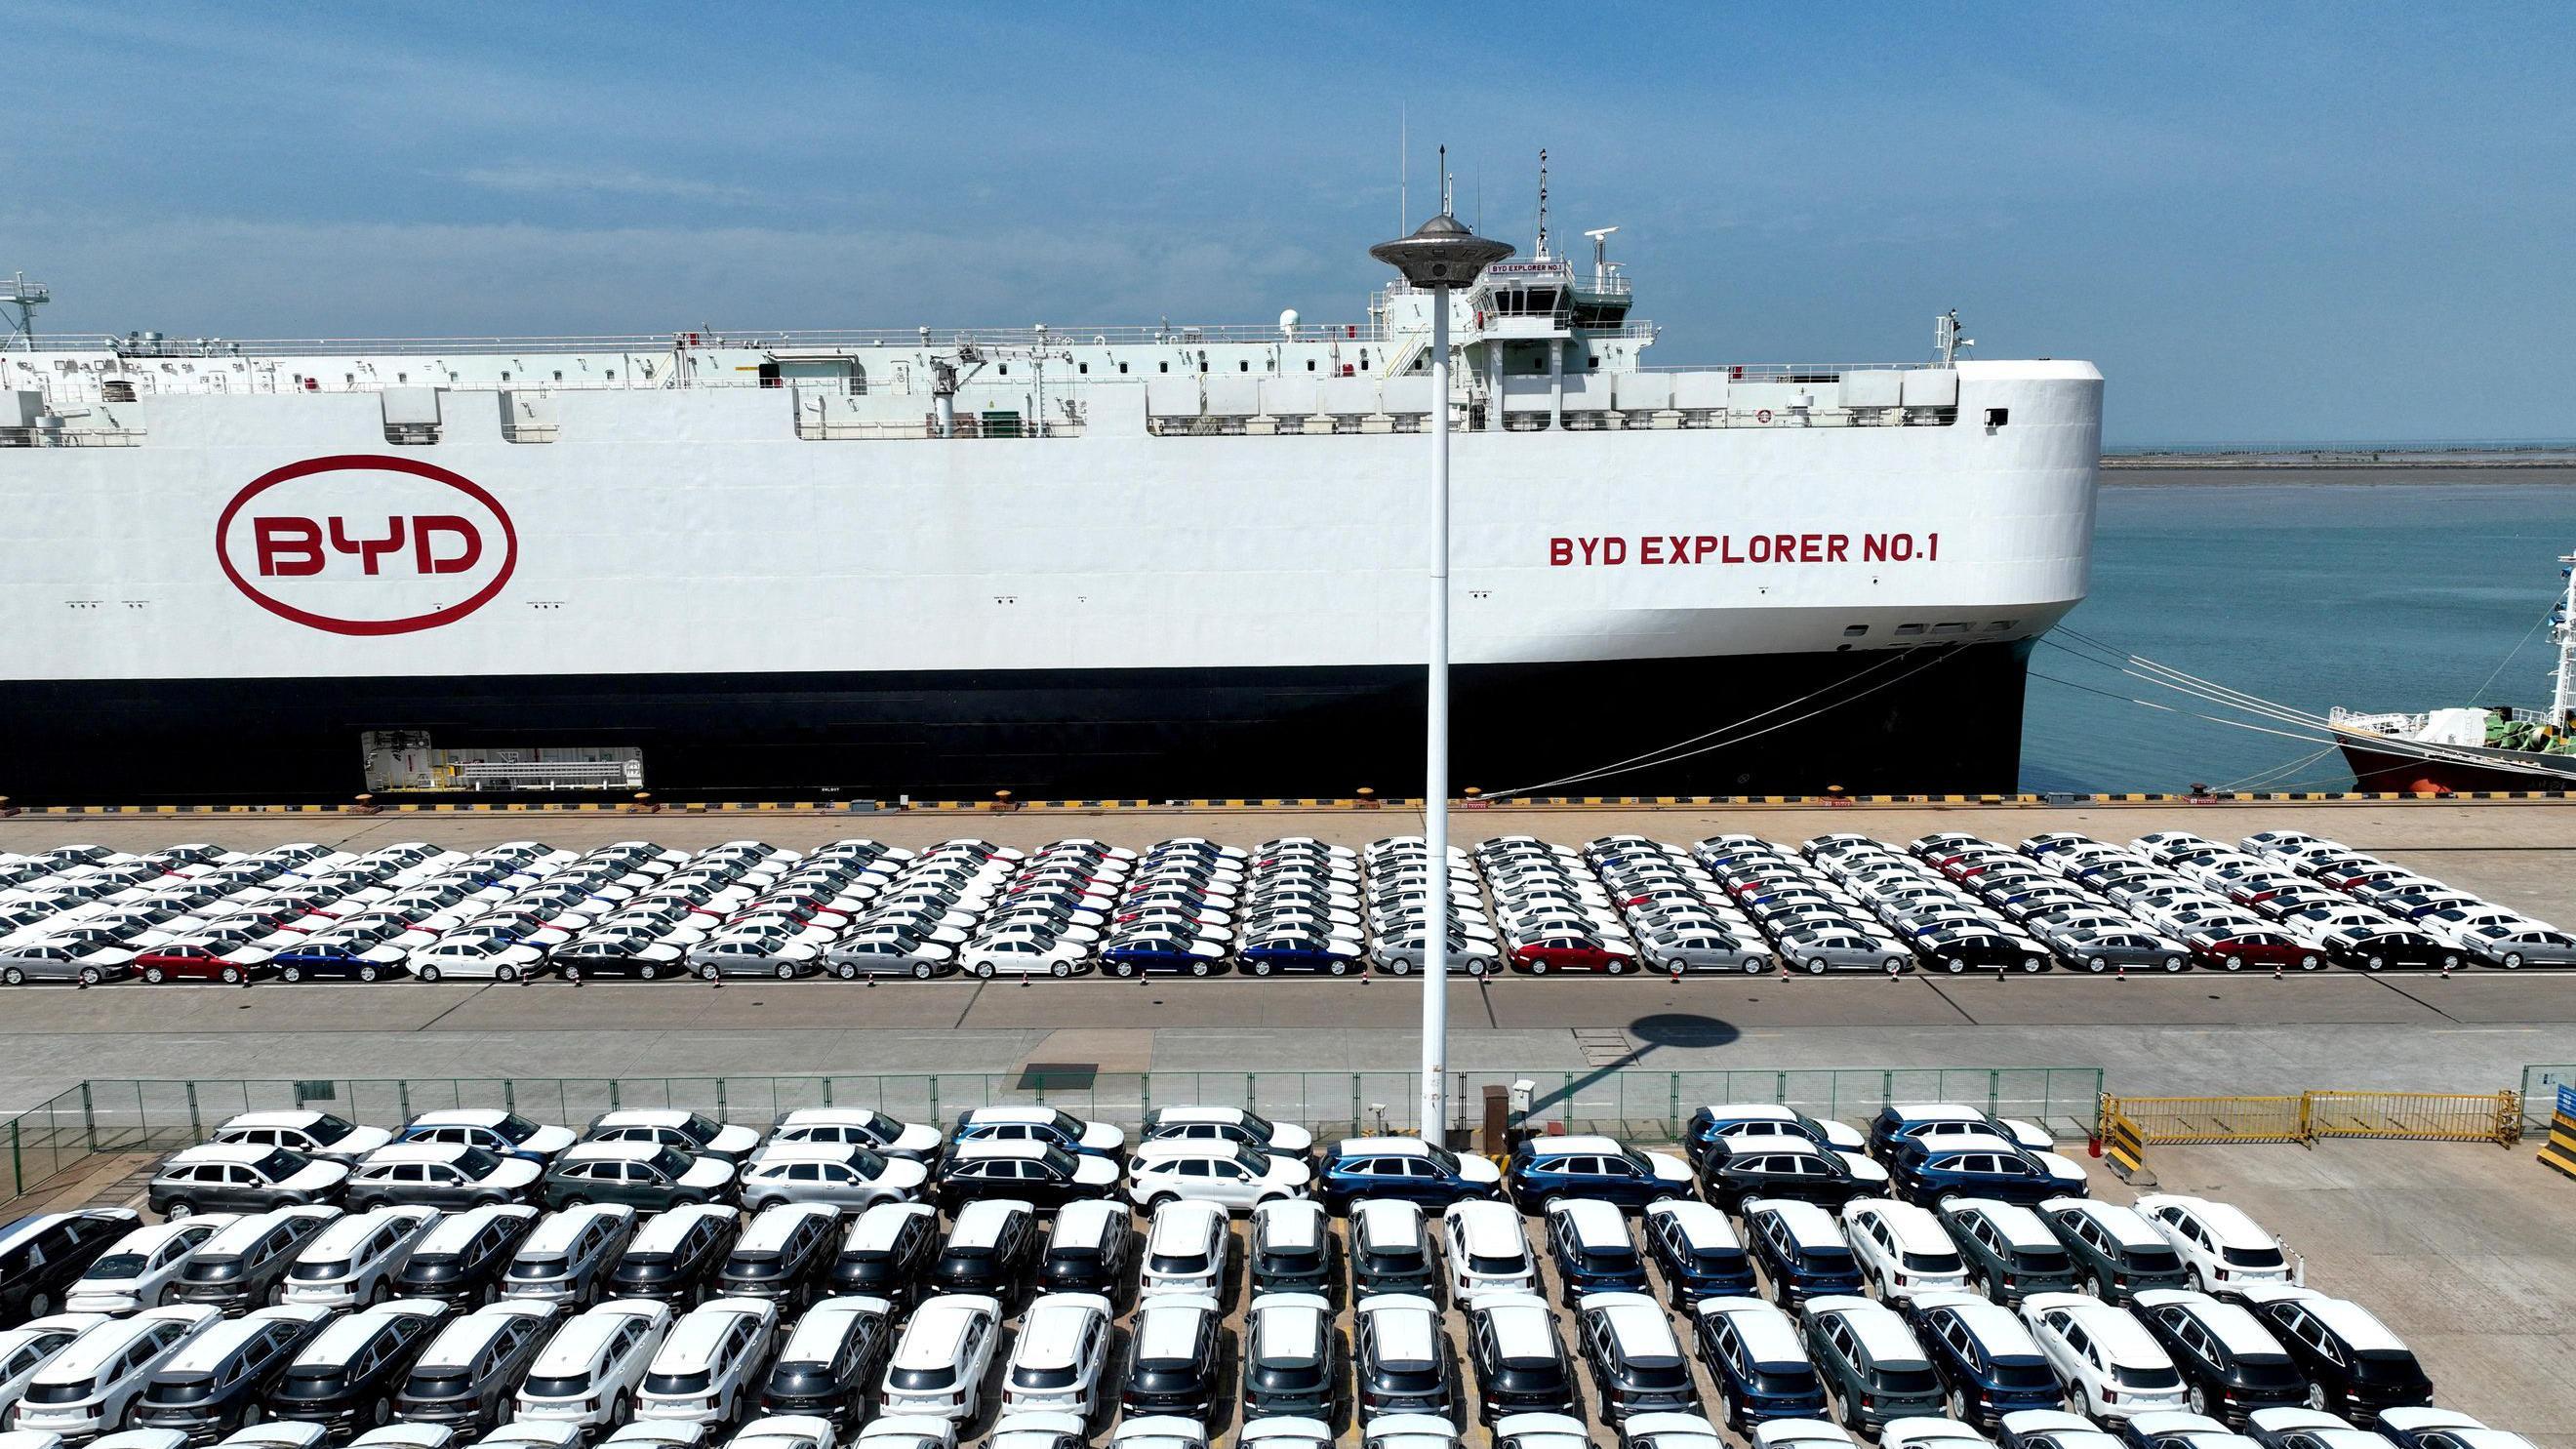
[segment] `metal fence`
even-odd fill
[[[2554,1099],[2561,1086],[2576,1087],[2576,1064],[2534,1064],[2524,1069],[2521,1091],[2526,1128],[2546,1128],[2551,1121]]]
[[[2524,1131],[2523,1098],[2516,1092],[2470,1094],[2353,1090],[2318,1090],[2292,1095],[2172,1097],[2104,1097],[2100,1108],[2104,1136],[2133,1138],[2139,1145],[2289,1143],[2308,1145],[2328,1137],[2513,1144]]]
[[[1033,1069],[1020,1073],[893,1075],[446,1079],[90,1080],[0,1125],[5,1131],[5,1195],[13,1196],[100,1153],[167,1152],[198,1141],[230,1116],[244,1111],[314,1108],[368,1125],[395,1126],[423,1112],[456,1108],[503,1108],[544,1123],[579,1127],[600,1113],[616,1109],[679,1108],[764,1127],[784,1112],[806,1107],[868,1107],[908,1120],[946,1123],[968,1109],[991,1105],[1041,1105],[1132,1126],[1158,1104],[1234,1105],[1329,1136],[1417,1129],[1418,1076],[1410,1072],[1196,1072],[1102,1073]],[[1695,1107],[1713,1103],[1776,1102],[1828,1119],[1860,1120],[1891,1101],[1952,1101],[2041,1122],[2064,1137],[2089,1132],[2102,1094],[2102,1072],[2091,1067],[1452,1072],[1453,1126],[1463,1130],[1479,1120],[1485,1087],[1531,1083],[1530,1121],[1648,1141],[1672,1140]]]

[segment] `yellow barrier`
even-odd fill
[[[2562,1084],[2558,1089],[2547,1139],[2537,1156],[2543,1164],[2571,1178],[2576,1178],[2576,1089]]]
[[[2101,1136],[2105,1152],[2115,1172],[2125,1180],[2136,1177],[2144,1166],[2145,1138],[2137,1124],[2121,1112],[2111,1099],[2105,1098]]]
[[[2520,1093],[2458,1094],[2323,1089],[2292,1095],[2219,1097],[2103,1097],[2102,1124],[2107,1144],[2117,1123],[2134,1133],[2141,1148],[2149,1144],[2312,1143],[2332,1137],[2425,1141],[2486,1142],[2509,1146],[2521,1139],[2522,1111]]]

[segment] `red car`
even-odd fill
[[[2194,955],[2204,965],[2233,972],[2248,966],[2279,966],[2307,970],[2317,970],[2325,964],[2324,953],[2284,933],[2274,931],[2246,930],[2214,935],[2195,934],[2187,939]]]
[[[132,965],[147,983],[157,983],[167,980],[219,980],[227,984],[235,984],[270,971],[268,964],[246,965],[228,960],[214,947],[182,941],[174,941],[136,955]]]
[[[1630,948],[1575,936],[1541,937],[1513,948],[1511,958],[1514,969],[1531,974],[1544,974],[1553,970],[1597,971],[1613,975],[1625,973],[1634,963],[1636,957]]]

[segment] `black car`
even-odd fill
[[[2247,1294],[2253,1314],[2271,1332],[2311,1383],[2307,1403],[2363,1424],[2383,1409],[2430,1405],[2434,1386],[2413,1353],[2376,1318],[2358,1304],[2298,1290],[2271,1289]]]
[[[2152,1290],[2134,1299],[2131,1312],[2167,1352],[2184,1378],[2191,1411],[2219,1419],[2240,1430],[2251,1413],[2264,1408],[2300,1406],[2306,1402],[2307,1382],[2282,1342],[2245,1308],[2184,1290]]]
[[[1221,1392],[1221,1313],[1211,1299],[1191,1294],[1169,1294],[1152,1296],[1136,1314],[1121,1377],[1121,1402],[1124,1413],[1131,1416],[1174,1414],[1203,1420]]]
[[[394,1410],[406,1423],[449,1425],[462,1436],[485,1433],[511,1415],[514,1392],[558,1319],[561,1305],[514,1302],[487,1307],[443,1327],[414,1362],[395,1397]]]
[[[718,1271],[711,1291],[717,1296],[759,1298],[778,1302],[782,1319],[807,1300],[833,1267],[840,1225],[837,1210],[823,1204],[783,1204],[764,1210],[743,1227]]]
[[[1134,1249],[1134,1232],[1129,1207],[1115,1199],[1101,1198],[1068,1203],[1058,1209],[1038,1263],[1036,1278],[1039,1291],[1095,1293],[1117,1302],[1121,1297]]]
[[[396,1300],[338,1318],[307,1343],[263,1402],[270,1417],[321,1424],[337,1443],[391,1421],[395,1398],[415,1362],[427,1348],[449,1310],[445,1304]]]
[[[1253,1212],[1249,1236],[1249,1274],[1254,1293],[1303,1292],[1333,1297],[1339,1284],[1333,1237],[1323,1207],[1309,1199],[1286,1199],[1262,1205]]]
[[[1052,1144],[1017,1140],[983,1140],[958,1143],[937,1168],[935,1194],[941,1206],[953,1214],[964,1204],[987,1198],[1015,1199],[1046,1210],[1075,1199],[1096,1197],[1116,1189],[1121,1175],[1117,1164],[1106,1157],[1069,1150]]]
[[[730,1254],[742,1227],[739,1211],[722,1205],[696,1204],[657,1214],[636,1231],[605,1280],[604,1297],[651,1299],[684,1310],[695,1303]]]
[[[1712,1143],[1697,1169],[1701,1193],[1710,1204],[1735,1211],[1749,1198],[1796,1199],[1834,1209],[1870,1191],[1836,1152],[1820,1148],[1806,1148],[1775,1141],[1758,1145],[1741,1145],[1721,1137]]]
[[[1363,1416],[1420,1413],[1448,1416],[1456,1404],[1455,1367],[1438,1308],[1429,1299],[1380,1293],[1358,1304],[1355,1314],[1356,1397]]]
[[[2417,928],[2394,925],[2349,927],[2327,933],[2323,938],[2329,958],[2344,965],[2370,971],[2392,968],[2455,969],[2464,963],[2460,949]]]
[[[156,1370],[131,1413],[133,1427],[174,1430],[187,1435],[192,1444],[205,1444],[226,1436],[247,1424],[300,1350],[333,1316],[329,1309],[293,1306],[261,1310],[211,1327]]]
[[[488,1206],[441,1218],[420,1239],[392,1283],[396,1296],[438,1300],[463,1307],[492,1301],[510,1261],[537,1221],[537,1210],[521,1203]]]
[[[1783,1307],[1793,1308],[1805,1298],[1838,1294],[1864,1294],[1864,1279],[1858,1261],[1833,1219],[1814,1204],[1758,1200],[1748,1207],[1744,1218],[1748,1248],[1770,1282],[1772,1295]]]
[[[684,957],[639,936],[577,941],[555,951],[551,959],[567,980],[614,978],[645,980],[685,978],[689,973]]]
[[[1737,1301],[1705,1303],[1694,1323],[1696,1351],[1718,1393],[1718,1409],[1727,1426],[1748,1437],[1754,1428],[1773,1419],[1826,1418],[1830,1414],[1821,1381],[1794,1321],[1778,1308],[1749,1295]]]
[[[1553,1312],[1537,1295],[1497,1295],[1478,1302],[1467,1314],[1468,1358],[1477,1382],[1480,1418],[1489,1426],[1504,1415],[1520,1413],[1578,1414],[1579,1395],[1571,1360],[1555,1329]]]
[[[2167,1241],[2131,1209],[2087,1201],[2073,1201],[2043,1205],[2039,1213],[2074,1259],[2079,1278],[2090,1283],[2089,1291],[2106,1302],[2123,1305],[2136,1293],[2160,1288],[2177,1289],[2189,1287],[2188,1271]]]
[[[865,1295],[885,1299],[900,1312],[909,1308],[938,1243],[937,1211],[927,1205],[883,1203],[866,1210],[847,1230],[828,1278],[829,1291],[836,1295]]]
[[[192,1256],[164,1297],[170,1302],[214,1307],[227,1314],[238,1315],[270,1302],[305,1243],[341,1214],[335,1208],[309,1204],[244,1218],[222,1228]]]
[[[2074,1260],[2048,1225],[2022,1206],[1990,1200],[1953,1198],[1934,1209],[1967,1264],[1972,1287],[1994,1301],[2009,1306],[2036,1292],[2076,1291],[2080,1276]]]
[[[1246,1420],[1269,1416],[1299,1416],[1337,1424],[1341,1410],[1343,1374],[1341,1342],[1329,1299],[1310,1293],[1274,1293],[1256,1299],[1243,1334],[1243,1415]]]
[[[22,1217],[0,1229],[0,1326],[11,1326],[56,1312],[66,1290],[116,1241],[141,1223],[139,1215],[125,1208],[95,1208]]]
[[[891,1316],[863,1304],[824,1302],[807,1311],[795,1325],[762,1383],[758,1395],[758,1412],[763,1415],[791,1414],[820,1416],[830,1421],[837,1432],[851,1428],[884,1372],[894,1337]]]
[[[2003,1415],[2029,1409],[2061,1409],[2064,1401],[2062,1388],[2048,1360],[2031,1342],[2013,1310],[1964,1293],[1934,1292],[1896,1301],[1946,1391],[1951,1416],[1991,1432]]]
[[[1018,1298],[1040,1246],[1035,1213],[1025,1204],[990,1198],[971,1204],[955,1216],[951,1231],[928,1270],[930,1291],[943,1294],[984,1294],[1009,1305]]]
[[[1702,1203],[1673,1202],[1650,1206],[1641,1217],[1641,1233],[1648,1253],[1660,1270],[1675,1306],[1687,1312],[1707,1298],[1755,1295],[1758,1291],[1750,1256],[1720,1211]]]
[[[1391,1292],[1436,1297],[1441,1280],[1432,1258],[1426,1219],[1419,1208],[1409,1203],[1371,1200],[1356,1204],[1351,1215],[1349,1264],[1354,1299]]]

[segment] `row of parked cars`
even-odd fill
[[[855,838],[801,852],[740,840],[689,853],[631,840],[576,853],[525,840],[463,853],[407,842],[355,853],[302,843],[248,854],[189,844],[135,856],[87,845],[0,859],[0,981],[464,979],[875,976],[1414,972],[1427,960],[1432,866],[1419,837],[1389,837],[1360,851],[1294,836],[1244,849],[1180,837],[1137,852],[1091,840],[1062,840],[1030,852],[963,838],[915,852]],[[1462,972],[2025,971],[2285,967],[2517,967],[2576,963],[2576,936],[2379,859],[2299,832],[2263,832],[2234,847],[2171,831],[2119,846],[2074,833],[2042,834],[2013,847],[1952,831],[1896,848],[1857,834],[1824,835],[1793,849],[1741,834],[1685,848],[1627,834],[1571,848],[1513,835],[1446,852],[1446,956]]]
[[[2361,1306],[2308,1289],[2285,1246],[2238,1209],[2201,1198],[2150,1195],[2127,1207],[2069,1194],[2026,1202],[1927,1189],[1918,1162],[2043,1150],[2029,1125],[1936,1103],[1888,1107],[1862,1130],[1765,1105],[1713,1105],[1693,1114],[1680,1157],[1587,1137],[1535,1138],[1499,1167],[1402,1138],[1348,1139],[1321,1152],[1313,1193],[1256,1197],[1239,1238],[1226,1203],[1173,1191],[1145,1193],[1146,1219],[1104,1194],[865,1206],[685,1204],[646,1214],[626,1204],[280,1207],[145,1223],[117,1208],[50,1214],[0,1229],[0,1401],[29,1449],[116,1433],[150,1435],[114,1449],[225,1442],[256,1449],[361,1441],[388,1449],[566,1449],[589,1440],[675,1447],[729,1440],[748,1449],[947,1449],[991,1412],[1002,1449],[1075,1449],[1113,1412],[1130,1449],[1204,1446],[1211,1414],[1239,1404],[1245,1439],[1320,1449],[1349,1421],[1378,1449],[1457,1449],[1471,1413],[1514,1449],[1578,1449],[1588,1400],[1627,1446],[1721,1449],[1721,1424],[1761,1449],[1850,1445],[1856,1436],[1923,1449],[2523,1449],[2519,1440],[2429,1405],[2432,1386],[2400,1340]],[[1863,1189],[1693,1197],[1732,1162],[1802,1156],[1839,1161]],[[1258,1130],[1217,1108],[1146,1124],[1141,1159],[1164,1128]],[[1103,1160],[1126,1150],[1105,1124],[1070,1124]],[[1240,1335],[1223,1326],[1238,1291],[1249,1298]],[[1283,1157],[1313,1147],[1274,1127]]]

